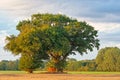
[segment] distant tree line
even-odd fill
[[[107,47],[105,48],[104,48],[99,51],[97,56],[96,59],[90,60],[85,60],[77,61],[76,59],[72,58],[70,58],[66,60],[67,64],[66,68],[64,69],[67,71],[120,71],[120,49],[116,47]],[[0,62],[0,70],[19,70],[20,65],[19,64],[19,60],[11,61],[4,60]],[[46,68],[48,65],[49,61],[44,61],[39,68],[36,69],[39,70],[46,70]]]
[[[96,69],[96,65],[95,60],[86,60],[78,61],[75,59],[71,58],[67,60],[67,65],[65,69],[65,70],[70,71],[95,71]],[[6,60],[2,60],[0,63],[0,70],[21,70],[19,68],[22,66],[20,65],[19,64],[20,61],[18,60],[10,61]],[[47,62],[45,62],[41,65],[43,66],[36,69],[37,70],[47,70],[46,65],[48,65]]]
[[[18,66],[19,60],[11,61],[6,60],[2,60],[1,62],[0,60],[0,70],[19,70]]]
[[[68,62],[68,67],[67,65],[66,70],[71,71],[120,71],[120,49],[116,47],[107,47],[105,48],[104,48],[99,51],[97,56],[95,60],[86,60],[78,61],[74,59],[69,59]]]
[[[19,64],[20,62],[20,60],[12,60],[14,61],[8,60],[4,60],[0,61],[0,70],[3,71],[15,71],[22,70],[20,69],[21,65]],[[40,67],[35,70],[44,70],[45,66],[46,61],[45,63],[44,61],[44,63],[42,63]],[[24,66],[25,66],[25,65],[24,64]]]
[[[95,71],[97,66],[95,60],[84,60],[78,61],[75,59],[69,59],[67,63],[66,71],[67,70],[68,71]]]

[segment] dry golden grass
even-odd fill
[[[115,75],[111,74],[107,74],[103,75],[101,74],[97,75],[93,74],[0,74],[0,80],[120,80],[120,75],[118,74]]]

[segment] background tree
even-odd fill
[[[9,62],[6,60],[2,60],[0,63],[0,70],[7,70],[7,64],[5,64]]]
[[[95,71],[96,69],[96,65],[95,60],[82,60],[78,61],[74,59],[71,59],[67,60],[67,65],[66,70],[71,71]]]
[[[101,49],[98,54],[96,59],[97,69],[97,70],[102,71],[120,71],[120,49],[116,47],[108,47]]]
[[[36,53],[40,54],[41,58],[44,59],[46,59],[42,57],[50,57],[49,59],[50,61],[54,66],[58,72],[61,71],[62,73],[64,66],[65,68],[66,60],[66,59],[69,55],[76,54],[76,51],[83,55],[83,53],[87,53],[88,50],[92,51],[94,47],[98,48],[99,46],[99,41],[97,38],[97,31],[91,26],[85,22],[80,22],[74,19],[72,19],[64,15],[58,14],[36,14],[32,15],[30,20],[24,20],[18,23],[17,28],[20,32],[18,36],[13,36],[7,37],[8,42],[6,46],[5,45],[5,49],[12,51],[14,55],[23,54],[36,54]]]
[[[10,61],[6,60],[2,60],[1,62],[0,60],[0,70],[19,70],[18,67],[19,60]]]

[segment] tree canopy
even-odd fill
[[[12,35],[6,38],[7,42],[8,41],[6,45],[5,44],[5,49],[10,51],[14,54],[16,55],[21,54],[39,54],[41,60],[44,59],[48,59],[49,57],[50,63],[51,61],[56,69],[57,67],[57,71],[62,70],[60,69],[64,68],[64,64],[61,64],[65,62],[67,57],[72,54],[76,55],[75,51],[79,52],[82,56],[84,54],[82,53],[87,53],[88,50],[93,51],[93,49],[94,47],[99,48],[99,41],[97,38],[97,31],[91,26],[85,22],[80,22],[75,19],[70,18],[64,15],[58,14],[33,14],[31,17],[31,19],[20,21],[16,27],[16,28],[19,32],[20,33],[16,36]]]
[[[102,49],[101,49],[98,54],[96,58],[96,64],[98,65],[97,68],[99,71],[120,71],[120,49],[116,47],[107,47]]]

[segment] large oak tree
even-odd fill
[[[88,50],[93,51],[93,49],[94,47],[99,48],[99,41],[97,38],[97,31],[91,26],[85,22],[80,22],[75,19],[70,18],[64,15],[58,14],[36,14],[32,15],[30,20],[24,20],[19,22],[16,28],[17,28],[18,31],[20,31],[19,35],[15,36],[14,35],[12,36],[7,37],[7,39],[8,43],[6,44],[5,49],[6,49],[13,52],[12,53],[17,55],[20,54],[31,54],[33,55],[38,53],[41,59],[46,59],[49,55],[49,63],[51,63],[51,66],[57,69],[57,71],[62,71],[65,66],[65,62],[67,57],[70,55],[74,54],[75,56],[76,52],[78,52],[82,55],[84,54],[82,53],[87,53]]]

